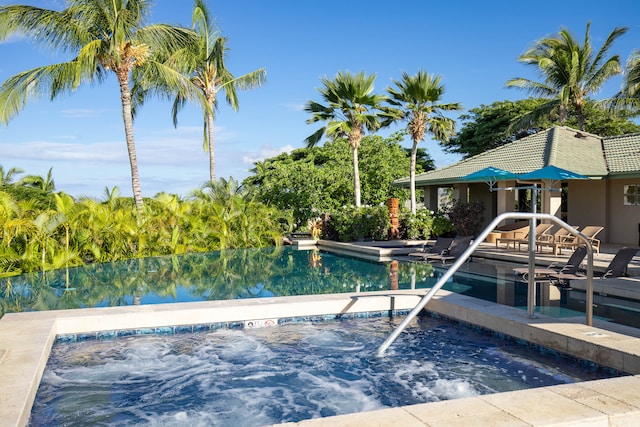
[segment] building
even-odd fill
[[[485,219],[487,224],[499,213],[518,211],[530,211],[525,202],[526,194],[522,191],[504,189],[526,185],[514,180],[498,181],[491,192],[488,183],[466,181],[465,176],[490,166],[519,174],[526,173],[551,165],[586,176],[590,179],[541,182],[541,188],[552,188],[556,191],[540,191],[539,212],[550,213],[559,217],[574,226],[600,225],[605,227],[598,237],[604,242],[640,245],[640,133],[610,137],[601,137],[566,127],[557,126],[466,159],[452,165],[416,176],[416,189],[424,189],[424,203],[427,208],[434,210],[438,209],[438,196],[442,188],[452,188],[454,199],[470,201],[481,200],[485,206]],[[396,186],[409,187],[409,177],[393,182]]]

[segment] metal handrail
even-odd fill
[[[382,344],[377,351],[377,356],[383,356],[388,347],[392,344],[399,335],[442,287],[459,269],[499,223],[507,219],[529,219],[530,223],[529,258],[528,291],[528,315],[533,318],[535,313],[535,224],[537,219],[550,221],[569,231],[585,243],[588,251],[587,260],[586,318],[587,326],[592,326],[593,300],[593,249],[589,240],[586,236],[557,217],[549,214],[535,213],[505,212],[499,215],[482,231],[469,247],[442,276],[438,281],[422,298],[414,308]]]

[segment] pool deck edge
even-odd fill
[[[27,426],[32,404],[53,343],[57,335],[142,328],[280,318],[299,317],[412,309],[425,292],[418,290],[400,290],[357,293],[150,305],[6,314],[0,321],[0,411],[0,426]],[[514,421],[508,425],[576,425],[576,419],[591,425],[623,425],[625,421],[640,416],[640,396],[633,391],[640,389],[640,375],[627,377],[504,393],[312,420],[287,425],[321,426],[360,425],[388,425],[383,421],[389,417],[390,424],[427,426],[463,424],[477,425],[478,419]],[[607,322],[596,323],[594,327],[584,325],[584,319],[555,319],[540,315],[531,320],[524,310],[479,300],[462,295],[441,291],[427,306],[428,310],[451,318],[496,331],[633,374],[640,374],[640,333],[637,329],[617,326],[614,331]],[[471,407],[478,407],[478,411],[466,416],[458,409],[463,402]],[[562,407],[556,411],[540,410],[541,398],[545,401],[544,407]]]

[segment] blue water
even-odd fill
[[[389,263],[380,263],[311,250],[297,250],[291,247],[231,250],[173,256],[147,258],[100,264],[23,275],[0,280],[0,306],[2,313],[18,311],[37,311],[44,310],[214,300],[378,290],[391,288]],[[399,274],[399,289],[407,289],[411,286],[410,269],[418,276],[416,287],[432,286],[432,267],[427,264],[413,266],[401,264]]]
[[[55,344],[32,410],[31,426],[143,425],[164,426],[256,426],[466,397],[609,377],[618,373],[550,352],[528,347],[437,318],[423,317],[413,322],[382,358],[375,357],[376,349],[400,321],[384,317],[372,319],[353,319],[319,322],[286,323],[276,327],[257,329],[221,329],[214,332],[155,336],[142,336]]]
[[[392,274],[390,263],[369,261],[316,250],[297,250],[293,247],[245,249],[138,259],[30,274],[0,279],[0,315],[11,312],[199,301],[286,296],[401,289],[422,289],[432,287],[448,267],[440,264],[414,263],[399,263],[397,275]],[[466,262],[461,269],[442,289],[527,310],[527,284],[516,279],[512,272],[513,265],[485,262]],[[640,303],[620,298],[595,295],[595,317],[630,326],[640,327]],[[564,291],[555,301],[542,301],[538,292],[537,311],[556,317],[584,316],[586,298],[583,291]]]

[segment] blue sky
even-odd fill
[[[630,31],[616,42],[610,52],[620,54],[623,63],[634,48],[640,48],[640,4],[635,0],[598,1],[586,0],[520,2],[509,0],[486,1],[376,0],[334,0],[312,1],[288,0],[219,0],[208,3],[218,26],[229,41],[228,69],[237,76],[264,67],[268,74],[264,87],[239,93],[240,107],[238,113],[223,105],[217,114],[215,129],[217,177],[242,179],[248,176],[253,162],[304,146],[304,139],[319,127],[305,123],[309,116],[302,108],[306,100],[321,100],[317,92],[322,76],[333,77],[340,70],[376,74],[376,91],[381,94],[404,70],[413,75],[419,68],[442,76],[446,88],[444,102],[460,102],[467,109],[501,100],[526,98],[526,92],[505,88],[506,80],[515,77],[537,78],[534,70],[519,63],[516,58],[537,40],[567,27],[581,41],[587,21],[591,21],[591,43],[597,50],[614,26],[628,26]],[[131,195],[130,172],[124,137],[118,87],[113,75],[103,85],[83,87],[51,102],[47,97],[32,102],[6,126],[0,126],[0,166],[23,168],[27,174],[45,175],[51,166],[57,189],[78,196],[102,197],[105,188],[118,187],[123,195]],[[208,159],[202,148],[202,112],[194,107],[185,108],[179,117],[179,127],[173,128],[168,101],[155,101],[146,103],[135,121],[136,146],[143,196],[152,196],[162,191],[186,195],[208,179]],[[27,69],[60,61],[61,57],[43,47],[14,37],[0,45],[0,81]],[[192,2],[187,1],[156,0],[150,21],[190,26]],[[429,150],[439,168],[457,161],[460,157],[444,152],[428,137],[421,145]],[[616,77],[596,97],[608,97],[618,91],[622,79]],[[65,5],[62,0],[23,1],[22,3],[59,9]]]

